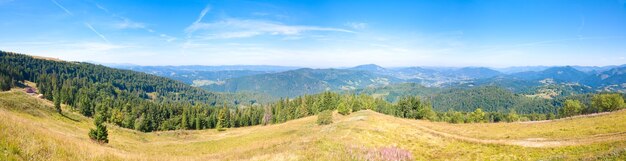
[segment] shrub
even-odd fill
[[[104,119],[102,115],[101,114],[97,114],[95,120],[96,129],[90,129],[89,133],[88,134],[90,138],[91,139],[96,141],[100,143],[107,143],[109,142],[108,137],[108,131],[106,127],[106,125],[104,125]]]
[[[343,102],[339,103],[339,104],[337,108],[339,114],[346,115],[351,114],[349,113],[353,110],[351,109]]]
[[[599,94],[594,96],[592,99],[592,106],[602,112],[609,111],[613,111],[617,110],[622,109],[625,105],[623,97],[619,94]]]
[[[559,115],[562,117],[568,117],[577,115],[581,114],[582,109],[584,109],[584,108],[581,102],[577,100],[566,100],[563,106],[564,107],[559,110]]]
[[[331,124],[332,122],[332,111],[328,110],[327,110],[320,112],[318,115],[317,124],[320,125],[324,125]]]

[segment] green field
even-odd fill
[[[281,124],[230,129],[220,132],[216,130],[174,131],[144,133],[108,125],[110,143],[102,145],[90,140],[87,134],[90,128],[94,127],[93,120],[71,112],[64,112],[64,116],[55,113],[51,102],[39,99],[19,91],[0,92],[0,160],[380,160],[400,158],[404,154],[409,154],[408,159],[420,160],[626,160],[626,110],[602,115],[543,122],[509,123],[453,124],[396,118],[371,111],[362,111],[343,116],[335,113],[332,125],[317,126],[315,116],[290,121]]]

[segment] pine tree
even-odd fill
[[[195,120],[195,129],[198,130],[202,129],[201,124],[200,118],[196,117]]]
[[[54,106],[56,111],[60,114],[62,114],[61,103],[60,95],[59,93],[61,92],[55,92],[54,99],[53,97],[54,101]]]
[[[229,110],[225,108],[227,107],[225,107],[219,111],[217,120],[216,129],[219,131],[225,131],[224,127],[227,127],[227,122],[225,121],[226,117],[226,110]]]
[[[305,99],[301,99],[301,103],[298,108],[298,114],[299,118],[301,118],[309,115],[309,110],[305,101]]]
[[[185,109],[183,109],[182,117],[181,122],[181,126],[180,128],[184,130],[188,128],[188,123],[187,110]]]
[[[350,114],[352,110],[353,109],[349,108],[345,101],[341,101],[343,102],[340,102],[337,108],[339,114],[346,115]]]
[[[108,137],[108,133],[105,123],[104,125],[105,119],[103,113],[105,112],[102,110],[98,110],[96,115],[95,117],[95,121],[96,129],[91,129],[89,133],[89,137],[93,140],[94,140],[100,143],[107,143],[109,142]]]

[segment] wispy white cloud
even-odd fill
[[[82,50],[97,51],[107,51],[117,49],[127,48],[131,46],[129,46],[117,45],[109,43],[105,43],[89,42],[83,42],[79,43],[73,43],[65,44],[65,46],[72,47],[73,47],[76,49]]]
[[[201,39],[222,39],[241,38],[245,38],[263,35],[276,35],[291,36],[298,35],[304,32],[309,31],[345,32],[350,33],[354,33],[353,31],[337,28],[310,26],[286,25],[279,22],[268,21],[264,20],[248,19],[227,18],[212,22],[201,22],[211,9],[211,5],[208,4],[199,14],[196,20],[184,30],[188,39],[193,37],[194,32],[202,32]],[[268,13],[260,12],[256,12],[252,15],[265,16],[269,15]]]
[[[200,14],[196,20],[195,22],[194,20],[194,24],[197,23],[201,22],[205,15],[211,10],[211,7],[208,3],[207,5],[200,13]]]
[[[188,27],[186,28],[192,27],[190,26],[195,26],[199,24],[205,16],[211,9],[211,8],[210,4],[207,4],[205,8],[199,13],[199,15],[195,21]],[[192,37],[193,31],[188,31],[187,33],[187,37],[189,38]]]
[[[148,29],[144,23],[134,21],[126,17],[122,16],[112,13],[106,8],[103,6],[99,4],[94,2],[93,4],[99,9],[108,14],[112,17],[116,18],[121,20],[121,21],[113,23],[112,24],[114,28],[119,29],[143,29],[150,30],[152,29]]]
[[[354,29],[361,30],[359,29],[364,29],[368,27],[368,24],[367,23],[359,22],[347,22],[345,25]]]
[[[166,38],[164,39],[168,42],[171,42],[177,39],[178,38],[174,37],[164,34],[162,34],[158,35],[162,38]]]
[[[109,43],[108,39],[94,28],[93,26],[88,23],[85,23],[86,26],[92,31],[96,34],[106,42]]]
[[[106,13],[110,13],[109,10],[97,3],[94,3],[96,6],[98,8],[106,12]]]
[[[338,28],[312,26],[292,25],[288,25],[277,22],[261,20],[238,19],[234,18],[228,18],[216,22],[208,23],[195,23],[185,29],[185,32],[190,33],[197,31],[205,31],[205,38],[214,39],[241,38],[263,35],[284,35],[282,36],[298,35],[304,32],[311,31],[341,32],[348,33],[355,33],[354,31]]]
[[[290,17],[282,14],[279,14],[263,12],[254,12],[250,14],[253,16],[261,17],[265,17],[279,19],[286,19]]]
[[[72,15],[73,15],[72,12],[71,12],[63,6],[60,4],[55,0],[50,0],[60,8],[66,12],[67,14]]]
[[[119,23],[114,24],[115,27],[119,29],[146,29],[146,25],[143,23],[136,22],[124,17],[120,17],[122,20],[122,22],[117,22]],[[148,29],[149,32],[152,29]]]
[[[118,55],[122,56],[133,55],[128,52],[119,52],[122,51],[128,51],[136,46],[114,44],[105,42],[83,41],[47,41],[43,40],[41,41],[19,42],[1,42],[0,44],[6,44],[7,46],[1,48],[8,50],[28,54],[44,56],[63,59],[63,60],[74,61],[103,60],[109,59],[114,60],[113,55]],[[125,53],[123,54],[117,54],[119,53]]]
[[[113,13],[109,10],[103,6],[97,3],[93,3],[95,6],[104,12],[110,15],[110,16],[121,20],[121,21],[113,23],[112,24],[113,28],[118,29],[142,29],[146,31],[147,32],[155,34],[162,38],[164,38],[165,41],[170,42],[171,42],[177,39],[178,38],[162,33],[160,33],[149,27],[144,23],[131,20],[130,18]],[[93,31],[96,32],[98,31]]]

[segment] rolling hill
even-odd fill
[[[452,77],[458,77],[466,79],[478,79],[489,78],[501,75],[503,74],[495,70],[483,67],[464,67],[466,68],[461,68],[457,70],[451,71],[451,72],[447,74]]]
[[[264,95],[257,98],[269,98],[273,101],[280,97],[292,97],[307,94],[314,94],[324,91],[343,91],[364,88],[373,88],[405,83],[416,83],[426,87],[445,88],[458,88],[463,89],[484,86],[498,86],[509,90],[515,93],[552,98],[557,95],[566,95],[590,93],[599,91],[620,92],[626,92],[626,86],[623,71],[625,67],[621,66],[605,66],[601,67],[585,66],[535,66],[502,68],[497,70],[481,67],[448,68],[442,67],[407,67],[385,68],[372,63],[349,68],[337,69],[311,69],[307,68],[292,70],[288,67],[242,66],[229,67],[191,66],[167,67],[133,67],[132,69],[183,81],[188,84],[201,87],[210,91],[221,92],[246,92],[252,95]],[[401,92],[395,89],[396,93],[388,96],[387,100],[393,100],[401,93],[416,93],[411,91]]]
[[[131,70],[155,75],[169,78],[185,82],[185,83],[196,86],[200,86],[214,83],[218,83],[226,79],[261,74],[281,72],[298,69],[298,67],[272,66],[264,65],[242,65],[220,66],[201,66],[197,65],[183,66],[148,66],[126,65],[110,65],[110,67],[121,69]]]
[[[617,67],[619,68],[614,68],[610,70],[605,71],[601,73],[593,75],[585,80],[587,84],[591,84],[590,85],[601,89],[613,91],[626,92],[626,67]]]
[[[535,122],[501,123],[453,124],[397,118],[370,111],[361,111],[345,116],[335,114],[331,125],[316,126],[314,116],[299,119],[280,124],[229,129],[225,131],[207,130],[189,131],[185,130],[145,133],[109,125],[110,144],[103,145],[90,141],[86,134],[89,128],[93,128],[92,119],[81,116],[72,112],[64,112],[64,117],[54,112],[51,102],[30,96],[20,91],[0,92],[0,160],[621,160],[626,159],[626,111],[551,121]]]
[[[546,69],[546,70],[534,72],[524,72],[511,74],[515,77],[527,80],[538,80],[551,79],[558,82],[578,82],[584,79],[589,76],[588,74],[578,70],[570,66],[567,66],[563,67],[554,67]]]
[[[202,87],[210,91],[231,92],[250,92],[267,93],[279,97],[293,97],[306,94],[312,94],[322,92],[328,90],[349,90],[367,87],[387,85],[394,82],[398,82],[398,79],[387,76],[375,74],[370,72],[341,69],[316,69],[304,68],[300,69],[277,73],[264,74],[234,78],[226,80],[221,84],[214,84]]]

